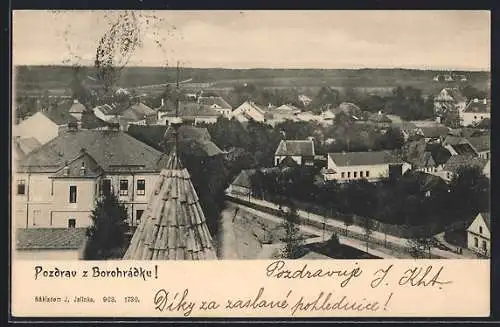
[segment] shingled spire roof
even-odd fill
[[[169,157],[165,168],[161,171],[159,180],[156,184],[147,208],[143,214],[143,218],[133,236],[129,247],[123,259],[128,260],[194,260],[217,259],[211,235],[206,224],[206,220],[198,199],[196,192],[191,182],[189,172],[182,165],[174,148]]]

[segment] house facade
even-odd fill
[[[478,124],[485,119],[491,119],[491,114],[490,101],[487,99],[478,99],[476,98],[471,101],[463,111],[459,112],[460,122],[461,126],[474,126]]]
[[[159,163],[163,155],[158,151],[120,131],[110,131],[82,130],[80,131],[64,133],[47,144],[34,151],[20,161],[13,178],[13,223],[18,228],[84,228],[91,224],[90,215],[99,197],[108,192],[113,192],[127,206],[129,226],[137,226],[159,174]]]
[[[312,140],[281,140],[275,152],[274,161],[274,165],[277,166],[286,159],[291,159],[299,165],[310,166],[314,166],[314,159],[315,155],[314,144]]]
[[[490,256],[491,248],[491,220],[489,212],[480,212],[476,217],[471,224],[467,229],[467,245],[469,249],[482,255]]]
[[[377,181],[383,178],[403,176],[402,175],[411,168],[410,164],[402,160],[389,151],[371,151],[367,152],[355,152],[333,153],[328,153],[327,169],[324,170],[323,175],[325,180],[335,180],[339,182],[345,182],[353,180],[365,179],[371,182]]]

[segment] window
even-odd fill
[[[40,216],[41,214],[41,210],[34,210],[33,213],[32,225],[35,226],[36,226],[36,222]]]
[[[77,201],[77,186],[70,186],[69,193],[69,202],[72,203],[76,203]]]
[[[69,219],[68,220],[68,228],[75,228],[76,226],[76,219],[72,218],[71,218]]]
[[[17,185],[17,194],[20,195],[25,195],[26,188],[25,181],[26,180],[18,180]]]
[[[347,174],[348,179],[349,177],[350,179],[351,174],[349,171]]]
[[[363,178],[363,171],[360,171],[360,178]]]
[[[474,119],[477,119],[477,116],[474,116]]]
[[[111,192],[111,183],[110,179],[104,179],[103,181],[102,179],[101,190],[101,195],[109,195]]]
[[[141,218],[143,214],[144,210],[136,210],[136,224],[139,225],[141,220]]]
[[[485,250],[487,249],[487,243],[484,239],[482,242],[482,249]]]
[[[341,172],[341,178],[345,178],[345,172]]]
[[[141,180],[137,180],[137,195],[145,195],[145,180],[143,179],[139,179]]]
[[[354,178],[357,178],[357,172],[354,172],[353,175]]]
[[[128,194],[128,180],[120,180],[120,188],[119,195],[122,196],[127,196]]]
[[[476,236],[474,239],[474,246],[477,247],[478,247],[478,239]]]
[[[482,226],[479,226],[479,233],[482,234],[483,233],[483,229]]]
[[[369,177],[369,171],[366,171],[366,177]]]

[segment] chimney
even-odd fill
[[[69,168],[68,163],[66,160],[65,165],[63,169],[63,175],[65,176],[69,176]]]
[[[483,105],[484,103],[486,106],[487,102],[487,99],[484,99],[483,101]]]
[[[479,102],[478,98],[474,98],[473,102],[474,100],[474,103],[478,103]]]
[[[161,98],[161,107],[165,106],[164,105],[164,98]]]
[[[68,125],[68,130],[72,132],[74,132],[78,131],[78,123],[76,122],[69,122]]]
[[[381,115],[382,113],[382,111],[380,109],[378,112],[378,115]]]
[[[80,169],[80,176],[85,176],[86,172],[86,169],[85,164],[83,161]]]
[[[78,99],[74,99],[73,102],[75,104],[79,103]]]
[[[118,131],[120,130],[120,126],[119,122],[113,122],[109,124],[110,128],[110,130],[114,131]]]

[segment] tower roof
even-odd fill
[[[189,172],[182,165],[174,148],[169,156],[152,193],[149,203],[142,217],[141,222],[133,236],[129,247],[123,259],[128,260],[198,260],[217,259],[215,249],[212,238],[207,226],[205,216],[200,205],[198,197],[191,181]]]

